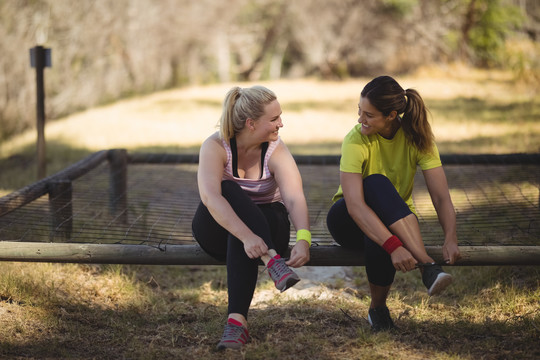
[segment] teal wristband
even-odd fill
[[[299,240],[304,240],[308,242],[309,246],[311,246],[311,233],[309,230],[303,229],[301,229],[296,232],[296,242],[301,241]]]

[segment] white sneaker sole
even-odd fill
[[[453,278],[450,274],[446,273],[442,272],[444,273],[439,273],[436,279],[428,291],[428,295],[431,296],[439,295],[441,293],[453,282]]]

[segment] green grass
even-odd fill
[[[276,290],[269,287],[266,275],[262,275],[257,292],[270,292],[274,294],[269,300],[256,304],[250,313],[250,331],[252,340],[241,354],[236,352],[216,353],[214,347],[221,334],[226,313],[227,299],[225,284],[226,275],[223,267],[153,266],[107,266],[1,263],[0,291],[2,320],[0,354],[5,357],[46,358],[164,358],[193,359],[236,358],[241,355],[247,359],[355,359],[359,358],[378,359],[406,358],[417,359],[491,359],[508,358],[533,359],[539,355],[540,315],[539,267],[450,268],[457,281],[444,296],[429,299],[417,273],[398,274],[388,303],[400,331],[372,334],[366,319],[369,302],[364,283],[339,283],[324,288],[327,295],[323,300],[315,293],[296,300],[287,299]],[[362,268],[355,271],[355,279],[366,281]]]

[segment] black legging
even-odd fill
[[[239,313],[247,318],[249,308],[257,282],[259,259],[251,259],[247,256],[242,242],[231,234],[216,222],[202,201],[198,207],[192,222],[193,235],[203,250],[213,257],[221,261],[226,261],[227,267],[228,296],[229,298],[228,313]],[[256,205],[235,181],[226,180],[221,183],[222,194],[242,221],[257,235],[262,238],[270,249],[274,249],[279,254],[284,257],[288,248],[290,233],[290,223],[285,206],[279,202]]]
[[[388,286],[393,283],[396,270],[393,265],[389,254],[379,245],[367,237],[348,213],[344,197],[334,203],[327,216],[327,226],[335,241],[345,248],[363,250],[365,255],[365,264],[367,276],[370,283],[380,286]],[[365,202],[375,213],[387,227],[412,213],[408,206],[398,193],[388,178],[379,174],[373,174],[363,179],[364,195]]]

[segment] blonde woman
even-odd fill
[[[202,145],[200,152],[198,175],[198,184],[201,201],[192,223],[193,234],[202,249],[218,260],[226,261],[228,289],[228,318],[222,338],[217,349],[240,348],[249,340],[247,318],[258,275],[258,265],[262,260],[275,284],[276,288],[283,292],[300,280],[296,273],[290,269],[302,266],[309,261],[309,249],[311,242],[307,205],[303,191],[301,177],[293,157],[279,136],[279,131],[283,126],[280,105],[273,91],[261,86],[247,88],[235,87],[228,92],[224,101],[219,131],[210,136]],[[297,241],[290,253],[290,258],[286,260],[290,235],[290,220],[297,231]]]

